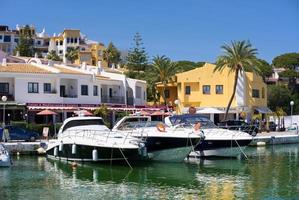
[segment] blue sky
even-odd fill
[[[259,57],[271,62],[275,56],[288,52],[299,52],[299,1],[295,0],[211,0],[106,0],[83,0],[79,1],[69,0],[52,0],[48,1],[36,0],[0,0],[0,24],[5,24],[14,28],[16,24],[34,24],[40,32],[44,26],[49,34],[62,32],[64,28],[78,28],[91,39],[108,44],[111,40],[119,49],[126,50],[132,46],[132,39],[136,31],[140,33],[149,56],[160,55],[165,55],[174,60],[208,61],[213,63],[221,51],[220,46],[232,40],[249,40],[259,51]]]

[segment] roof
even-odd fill
[[[0,72],[18,73],[31,73],[44,74],[48,74],[53,72],[37,67],[30,64],[20,63],[8,63],[7,66],[0,66]]]
[[[110,78],[109,77],[97,75],[96,78],[99,80],[109,80]]]

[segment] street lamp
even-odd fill
[[[2,126],[4,129],[5,123],[5,102],[7,101],[7,97],[6,96],[2,96],[1,100],[3,101],[3,121]]]
[[[291,111],[291,127],[293,123],[292,124],[292,119],[293,111],[294,101],[290,101]]]

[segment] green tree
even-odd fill
[[[273,69],[271,65],[266,61],[262,59],[258,59],[258,63],[259,62],[258,64],[257,62],[259,70],[258,73],[263,79],[264,80],[266,79],[264,78],[271,76],[273,72]],[[253,72],[253,71],[252,67],[248,66],[250,67],[245,66],[244,71],[249,72]]]
[[[206,63],[204,62],[195,62],[184,60],[180,61],[176,61],[177,67],[178,67],[177,71],[179,72],[183,72],[191,70],[196,68],[201,67]]]
[[[164,101],[164,104],[167,105],[167,101],[165,95],[165,89],[167,85],[168,82],[172,80],[172,78],[175,74],[177,70],[177,66],[176,63],[172,62],[170,59],[163,55],[164,56],[155,56],[153,59],[152,68],[152,72],[163,85],[163,90],[162,94],[161,94]]]
[[[66,49],[68,50],[67,51],[65,55],[66,59],[72,63],[79,58],[79,48],[76,48],[70,47]]]
[[[20,37],[18,45],[15,49],[15,54],[18,50],[20,56],[31,57],[33,57],[34,53],[33,45],[34,41],[33,41],[29,25],[26,25],[23,31],[21,35],[20,33]]]
[[[294,93],[298,92],[298,87],[296,81],[296,80],[298,77],[298,73],[296,72],[296,68],[299,67],[299,53],[287,53],[276,57],[273,59],[272,64],[277,68],[284,68],[287,70],[279,74],[281,78],[282,77],[287,78],[288,82],[288,86],[290,90]]]
[[[299,53],[288,53],[275,57],[272,62],[272,63],[275,68],[284,68],[288,69],[295,70],[296,67],[299,67]]]
[[[110,112],[107,107],[108,106],[106,106],[103,104],[95,110],[94,111],[93,113],[95,116],[102,117],[102,119],[103,119],[106,126],[109,127],[111,126],[110,113]]]
[[[229,72],[234,73],[234,80],[233,91],[230,99],[227,106],[225,116],[225,120],[227,119],[229,110],[230,108],[236,92],[237,84],[239,73],[243,73],[245,68],[249,68],[250,67],[252,71],[256,72],[260,71],[258,67],[259,63],[257,57],[256,59],[257,49],[253,48],[250,42],[248,41],[233,41],[232,40],[231,45],[226,44],[221,47],[224,51],[224,54],[218,57],[214,71],[222,71],[227,67],[229,68]]]
[[[137,32],[134,37],[133,42],[134,40],[134,46],[129,50],[127,58],[127,66],[129,70],[133,71],[137,71],[138,73],[141,71],[145,71],[146,66],[148,65],[148,61],[147,54],[143,45],[142,39],[140,34]]]
[[[288,112],[289,113],[290,108],[289,104],[292,99],[292,95],[290,90],[285,86],[277,85],[269,85],[268,87],[267,96],[268,102],[268,106],[271,110],[275,111],[278,107],[282,108],[283,110]]]
[[[119,50],[116,48],[112,42],[110,42],[108,46],[103,52],[103,58],[107,63],[110,68],[112,64],[112,63],[117,64],[120,62],[120,58],[121,54]]]
[[[62,60],[57,54],[55,50],[52,50],[48,53],[47,58],[47,59],[55,61],[61,61]]]

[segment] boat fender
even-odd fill
[[[95,148],[92,152],[92,157],[93,161],[97,161],[98,159],[98,152]]]
[[[72,162],[71,164],[72,168],[76,168],[78,164],[76,162]]]
[[[142,155],[143,157],[147,157],[147,148],[144,146],[142,149]]]
[[[77,148],[75,143],[73,144],[72,145],[72,154],[76,154]]]
[[[61,143],[59,145],[59,151],[63,151],[63,144],[61,140]]]
[[[157,130],[160,132],[166,132],[165,129],[165,125],[161,123],[160,123],[156,125]]]
[[[54,149],[54,156],[57,157],[58,155],[58,150],[56,146]]]

